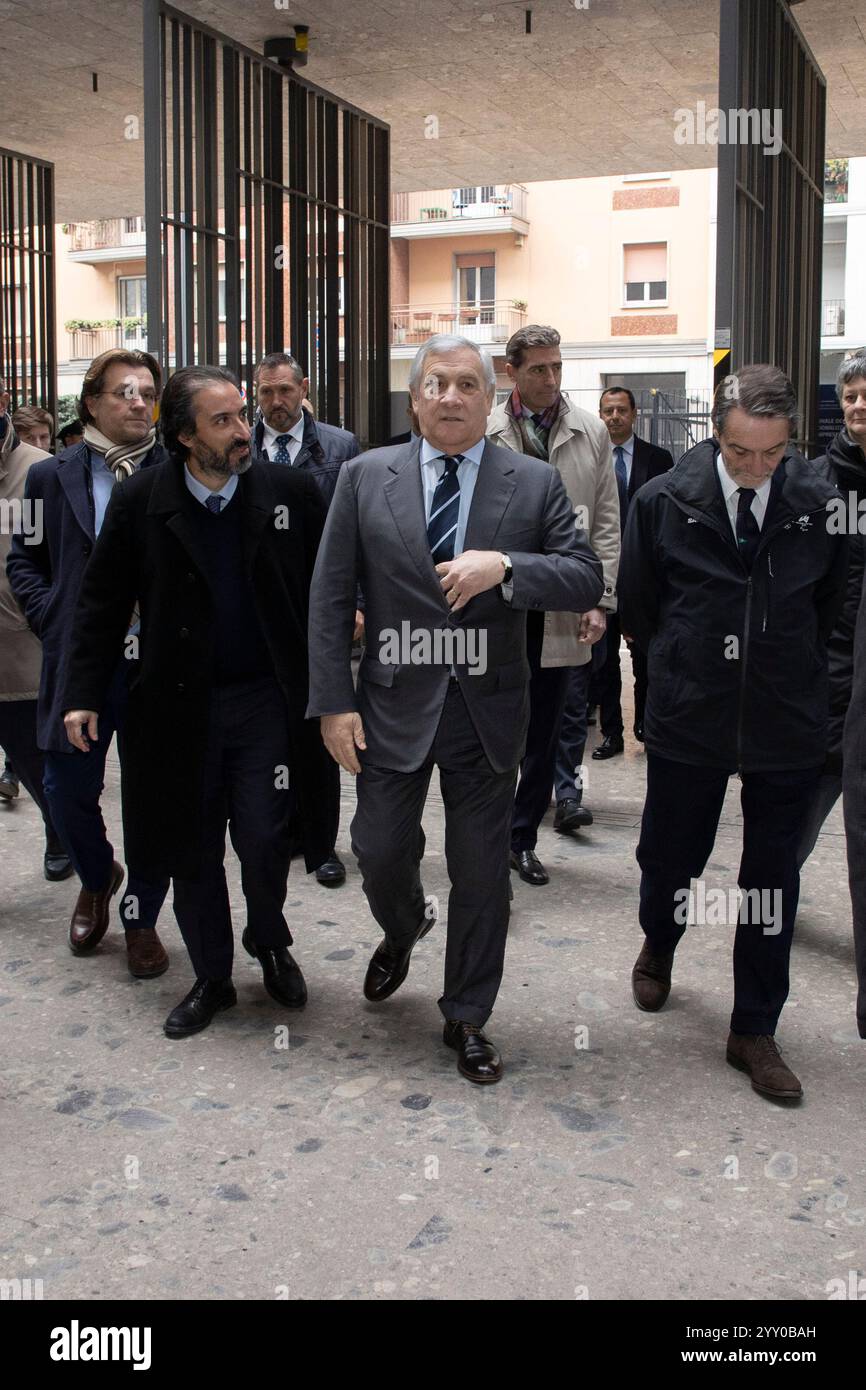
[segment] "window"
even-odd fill
[[[666,242],[627,245],[623,246],[623,301],[625,305],[666,303],[668,295],[667,276],[667,262],[668,248]]]
[[[459,324],[493,323],[494,319],[495,281],[495,253],[474,252],[457,254],[456,260]]]

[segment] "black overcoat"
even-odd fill
[[[121,758],[124,837],[127,862],[137,873],[196,877],[199,871],[204,759],[212,682],[216,613],[192,521],[198,502],[185,486],[183,464],[171,460],[134,476],[115,489],[84,577],[74,622],[69,666],[62,708],[100,710],[124,647],[139,658],[132,680]],[[311,474],[257,461],[239,478],[237,498],[242,508],[244,561],[254,594],[257,614],[289,712],[290,745],[286,751],[287,765],[298,778],[302,815],[307,821],[321,813],[301,789],[317,785],[307,764],[318,755],[319,721],[304,721],[308,682],[307,629],[309,586],[327,508]],[[137,652],[127,633],[132,606],[137,602],[142,622]]]

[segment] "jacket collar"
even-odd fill
[[[823,509],[832,497],[838,495],[838,489],[823,477],[794,449],[786,451],[775,475],[769,503],[768,520],[774,525],[809,512]],[[719,448],[716,439],[708,439],[700,443],[682,457],[677,465],[665,475],[663,490],[686,506],[720,519],[727,518],[716,469]]]
[[[170,458],[156,469],[147,509],[148,515],[162,515],[168,518],[166,524],[177,536],[200,571],[204,574],[206,567],[195,523],[198,519],[194,509],[202,506],[193,497],[186,485],[182,463]],[[239,476],[236,497],[240,505],[245,565],[247,573],[251,572],[256,552],[268,525],[274,521],[276,501],[273,485],[267,469],[254,461],[246,472]]]

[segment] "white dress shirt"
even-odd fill
[[[304,414],[303,409],[297,422],[287,431],[281,432],[289,436],[286,446],[289,454],[289,461],[292,466],[302,446],[304,430]],[[272,429],[268,424],[264,422],[262,445],[270,461],[274,461],[279,446],[277,444],[278,432]]]
[[[737,531],[736,527],[739,498],[738,493],[741,485],[731,478],[724,465],[721,452],[716,460],[718,475],[734,537],[737,541]],[[772,478],[770,476],[756,491],[750,508],[758,524],[759,529],[762,529],[770,493]]]

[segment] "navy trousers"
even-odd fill
[[[551,789],[553,785],[560,725],[568,691],[570,667],[541,668],[541,655],[543,639],[544,613],[531,610],[527,616],[527,654],[531,672],[530,685],[530,715],[525,753],[521,762],[512,821],[511,846],[514,852],[535,849],[539,826],[549,806]]]
[[[288,715],[285,700],[275,678],[215,688],[211,702],[202,812],[202,868],[197,880],[174,878],[174,912],[197,977],[223,981],[232,975],[233,933],[224,863],[227,826],[240,863],[248,923],[257,946],[267,950],[291,945],[292,938],[283,913],[289,868],[288,789],[278,771],[290,762]]]
[[[90,892],[102,892],[109,884],[115,853],[108,836],[100,805],[108,751],[116,732],[121,760],[123,755],[122,733],[127,701],[126,670],[119,669],[103,708],[99,713],[98,739],[86,754],[70,747],[70,753],[45,752],[44,757],[44,790],[53,823],[83,887]],[[120,916],[124,928],[154,927],[168,890],[169,879],[147,880],[131,871],[120,897]]]
[[[37,747],[36,734],[37,700],[32,700],[0,701],[0,744],[6,755],[7,763],[13,765],[15,775],[40,809],[45,827],[46,853],[55,855],[65,852],[52,822],[43,786],[45,754]]]
[[[798,849],[821,772],[819,767],[803,771],[745,772],[742,777],[743,846],[737,883],[742,890],[756,890],[770,906],[780,903],[779,921],[758,920],[752,906],[733,926],[734,1005],[730,1027],[739,1034],[774,1034],[789,988],[789,959],[799,895]],[[637,857],[642,873],[640,891],[640,923],[653,954],[673,953],[686,928],[682,910],[692,879],[699,879],[712,852],[730,775],[728,770],[679,763],[647,753],[647,790]],[[725,925],[694,925],[693,930],[725,931]]]
[[[607,638],[606,633],[591,649],[591,660],[583,665],[569,668],[568,688],[560,725],[559,740],[556,753],[555,778],[555,797],[557,801],[573,799],[581,804],[585,785],[577,770],[584,767],[584,755],[587,738],[587,724],[588,704],[591,686],[598,673],[605,666]]]

